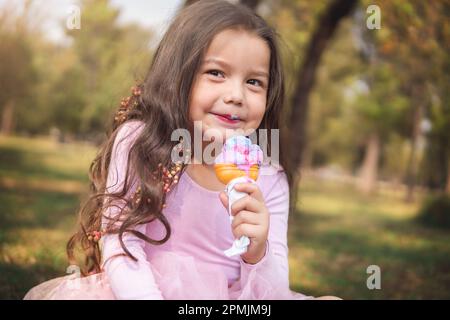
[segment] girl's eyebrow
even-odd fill
[[[208,58],[203,61],[204,64],[209,63],[215,63],[222,66],[226,67],[230,67],[230,65],[226,62],[222,60],[215,58]],[[252,73],[256,75],[263,76],[267,78],[269,78],[269,76],[267,72],[260,70],[252,70]]]

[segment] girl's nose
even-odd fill
[[[243,91],[242,86],[238,83],[234,83],[227,93],[225,94],[224,98],[224,102],[228,104],[228,103],[232,103],[240,106],[242,105],[243,97]]]

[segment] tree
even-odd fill
[[[290,159],[290,165],[294,168],[300,168],[302,158],[306,145],[306,132],[305,128],[307,123],[308,107],[308,99],[315,80],[316,72],[321,57],[336,29],[340,21],[350,13],[356,4],[357,0],[335,0],[328,5],[319,19],[316,29],[310,39],[302,65],[298,73],[292,101],[291,112],[289,126],[290,133],[289,144],[297,147],[291,148]]]
[[[431,152],[424,152],[425,160],[422,164],[430,168],[422,168],[422,172],[432,176],[427,178],[433,185],[435,181],[440,189],[444,190],[446,186],[445,178],[448,174],[448,163],[450,158],[449,143],[450,122],[448,120],[448,103],[449,79],[448,75],[449,45],[449,27],[448,16],[450,12],[450,1],[410,1],[406,2],[398,1],[383,1],[379,3],[383,13],[383,22],[386,31],[382,33],[376,38],[378,51],[381,57],[391,65],[402,84],[401,89],[408,98],[410,104],[408,137],[410,141],[411,149],[405,178],[408,188],[405,200],[412,201],[414,197],[414,188],[418,180],[420,165],[419,141],[423,133],[421,129],[422,125],[427,118],[431,120],[431,131],[428,137],[427,149]],[[439,176],[444,178],[438,182],[433,177],[433,172],[439,172]],[[435,118],[438,113],[443,118]]]
[[[11,7],[4,7],[0,19],[0,89],[0,106],[2,106],[2,115],[0,132],[6,135],[10,134],[14,131],[16,123],[15,115],[22,101],[31,91],[36,78],[36,72],[32,58],[32,51],[30,41],[31,26],[28,17],[32,10],[30,2],[26,2],[21,14],[17,15]]]
[[[136,25],[119,26],[118,19],[120,13],[119,9],[112,7],[108,0],[83,0],[82,4],[83,20],[81,29],[67,30],[68,35],[73,39],[73,50],[78,58],[70,74],[73,78],[75,84],[84,86],[85,97],[77,99],[77,103],[84,103],[81,107],[73,105],[72,107],[81,111],[79,132],[86,136],[95,136],[101,132],[100,128],[104,128],[108,118],[119,103],[120,98],[129,94],[130,87],[143,78],[147,69],[151,56],[149,49],[149,43],[152,36],[151,32],[143,29]],[[84,78],[81,82],[79,77]]]

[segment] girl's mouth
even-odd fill
[[[241,120],[235,115],[224,114],[220,114],[212,113],[214,115],[220,120],[228,124],[236,124],[240,122]]]

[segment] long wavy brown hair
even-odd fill
[[[109,221],[106,233],[118,235],[124,254],[135,260],[124,244],[123,237],[126,232],[155,245],[165,243],[170,237],[171,229],[167,219],[162,212],[166,196],[164,189],[163,173],[158,168],[171,166],[171,151],[178,142],[171,141],[171,135],[174,130],[182,128],[193,128],[188,116],[189,108],[188,103],[194,78],[199,68],[205,52],[215,35],[226,29],[234,28],[255,34],[265,41],[270,49],[270,77],[269,81],[266,112],[258,129],[279,129],[280,112],[284,104],[285,87],[283,69],[277,42],[278,34],[259,16],[245,6],[230,3],[226,1],[207,0],[197,2],[181,10],[175,17],[157,48],[145,79],[139,87],[141,95],[132,95],[128,102],[134,106],[118,122],[111,117],[106,140],[100,148],[89,169],[90,185],[90,192],[87,199],[79,210],[79,229],[67,242],[67,255],[71,264],[77,264],[77,249],[81,249],[83,260],[80,267],[82,276],[101,272],[101,254],[99,243],[92,240],[89,236],[92,232],[100,230],[105,210],[119,201],[126,204],[114,218]],[[131,120],[141,120],[145,125],[129,151],[125,180],[122,190],[115,193],[107,193],[105,189],[114,141],[121,124]],[[163,239],[151,239],[144,234],[135,230],[136,226],[148,223],[157,219],[165,226],[166,234]],[[281,129],[280,162],[287,175],[290,186],[292,186],[292,171],[289,167],[283,146],[283,132]],[[140,188],[140,202],[133,201],[134,197],[126,197],[133,183],[134,179]],[[184,172],[186,164],[183,164],[180,173]],[[121,222],[117,228],[117,221]]]

